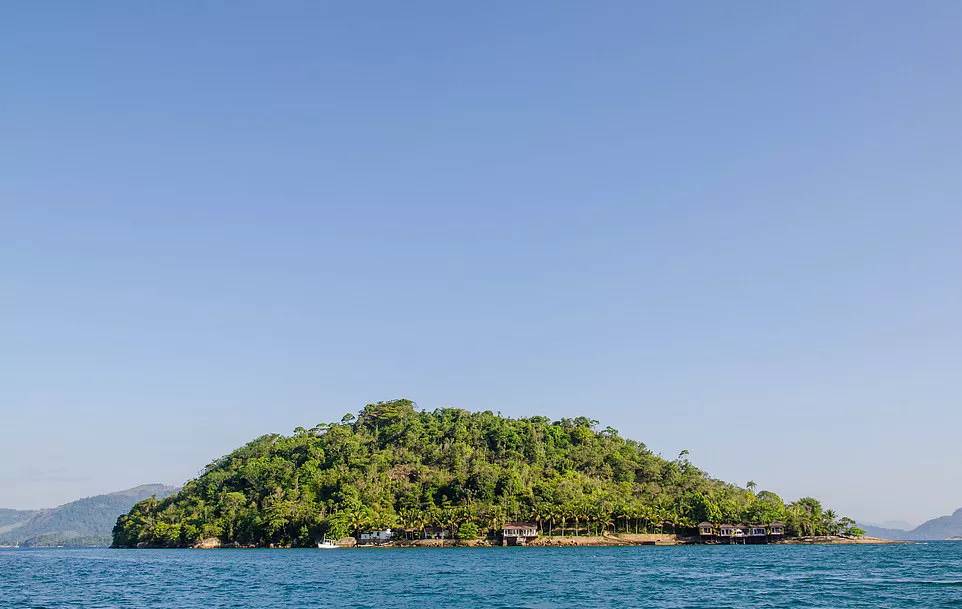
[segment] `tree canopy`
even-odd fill
[[[116,547],[150,546],[183,547],[208,538],[249,546],[308,546],[323,536],[338,538],[367,530],[395,528],[413,535],[431,526],[468,540],[495,531],[509,520],[535,520],[544,533],[573,535],[611,531],[651,531],[665,528],[692,529],[700,520],[766,523],[781,519],[798,534],[825,534],[846,525],[812,498],[787,505],[774,493],[740,487],[713,479],[689,462],[687,450],[671,461],[654,454],[640,442],[623,438],[611,427],[598,431],[596,421],[583,417],[553,421],[541,416],[513,419],[490,412],[474,412],[453,408],[419,412],[412,401],[403,399],[366,405],[357,416],[345,415],[339,423],[323,423],[309,429],[297,428],[292,436],[264,435],[208,465],[199,477],[185,484],[181,492],[162,500],[151,498],[139,503],[117,521],[112,537]]]

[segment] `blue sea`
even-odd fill
[[[857,546],[693,546],[669,547],[425,549],[254,550],[145,550],[73,549],[0,550],[0,608],[224,608],[327,607],[421,609],[436,608],[541,608],[551,607],[606,608],[917,608],[962,607],[962,543],[943,542],[911,545]]]

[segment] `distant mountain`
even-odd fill
[[[158,484],[149,484],[108,494],[85,498],[55,508],[33,511],[11,510],[0,510],[0,545],[48,546],[53,545],[110,545],[111,531],[118,517],[128,511],[135,503],[152,496],[163,498],[175,492],[176,488]]]
[[[889,529],[898,530],[903,530],[907,531],[913,529],[913,525],[906,521],[902,520],[890,520],[879,523],[869,523],[873,526]]]
[[[865,531],[866,535],[879,538],[893,540],[907,540],[910,531],[903,529],[889,528],[871,524],[863,523],[858,523],[858,526]]]
[[[931,540],[962,536],[962,507],[950,515],[936,518],[923,523],[910,532],[919,539],[926,539]]]
[[[40,513],[40,511],[34,510],[24,510],[0,509],[0,538],[2,538],[3,534],[19,526],[27,521],[32,517]],[[0,545],[10,545],[4,544],[0,540]]]
[[[951,515],[938,517],[925,522],[911,530],[886,528],[869,525],[860,525],[868,535],[895,540],[942,540],[962,537],[962,507]]]
[[[26,510],[0,509],[0,527],[8,527],[24,521],[37,514],[40,510]]]

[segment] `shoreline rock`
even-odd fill
[[[798,537],[786,539],[777,543],[785,545],[857,545],[862,544],[866,545],[877,544],[890,544],[911,543],[906,541],[891,540],[868,536],[858,537],[834,536],[816,536],[812,537]]]
[[[596,536],[542,536],[528,543],[526,547],[601,547],[646,546],[708,545],[743,545],[741,544],[705,544],[695,537],[688,537],[675,534],[608,534]],[[397,540],[379,544],[369,544],[359,545],[353,537],[338,539],[336,543],[340,548],[473,548],[500,547],[500,543],[489,539],[462,540],[454,539],[431,539]],[[909,541],[881,539],[877,537],[816,536],[789,538],[781,541],[757,545],[861,545],[914,543]],[[236,543],[223,543],[214,537],[201,540],[191,546],[181,549],[290,549],[290,546],[247,546]],[[152,546],[140,543],[136,549],[172,549],[164,546]]]

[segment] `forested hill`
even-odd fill
[[[114,546],[188,546],[207,538],[244,545],[306,546],[325,535],[332,539],[380,528],[419,530],[432,525],[454,533],[496,531],[505,520],[526,519],[537,521],[543,530],[563,530],[568,534],[596,532],[613,527],[651,529],[665,526],[691,528],[701,521],[787,522],[792,532],[827,533],[841,525],[812,498],[786,506],[775,493],[742,488],[712,479],[688,461],[685,452],[673,461],[661,458],[636,441],[623,438],[613,429],[596,430],[596,422],[583,417],[553,421],[543,417],[509,419],[490,412],[472,412],[451,408],[419,413],[410,400],[398,400],[367,405],[356,417],[349,413],[338,423],[296,429],[292,436],[264,435],[209,465],[200,477],[187,483],[179,493],[163,500],[149,499],[139,503],[114,527]]]

